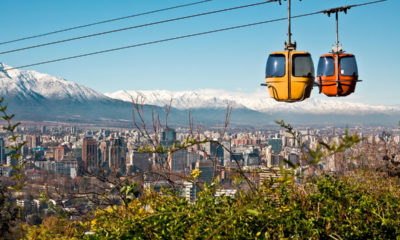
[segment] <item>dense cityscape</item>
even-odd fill
[[[118,193],[125,183],[134,181],[140,183],[143,188],[158,191],[165,189],[172,189],[192,203],[196,200],[199,190],[198,184],[211,184],[217,182],[220,186],[216,195],[234,195],[237,190],[237,183],[235,179],[239,170],[244,172],[250,181],[257,185],[271,177],[277,177],[279,168],[290,169],[291,164],[299,164],[299,171],[306,175],[311,173],[307,162],[302,161],[304,152],[308,149],[314,149],[322,142],[330,144],[341,142],[347,129],[328,127],[319,129],[299,128],[297,140],[284,129],[261,130],[213,129],[198,131],[194,134],[192,130],[179,127],[175,129],[169,127],[148,133],[140,129],[112,129],[66,125],[30,125],[26,124],[18,127],[16,131],[19,136],[18,142],[25,142],[20,151],[21,157],[18,162],[10,156],[11,151],[6,147],[9,143],[5,131],[0,139],[0,150],[2,165],[0,172],[3,179],[15,175],[14,166],[24,163],[23,171],[29,184],[16,196],[18,205],[23,208],[27,221],[39,221],[43,217],[54,214],[58,208],[69,213],[71,218],[78,218],[84,213],[96,207],[122,203],[124,199]],[[381,164],[384,156],[392,154],[395,161],[400,161],[399,157],[400,129],[387,129],[378,127],[362,128],[348,128],[349,135],[358,135],[361,139],[357,146],[340,153],[329,155],[317,165],[318,170],[326,172],[343,172],[353,168],[360,168]],[[189,180],[192,173],[197,171],[198,175],[195,182]],[[156,145],[165,150],[164,152],[148,147]],[[193,144],[181,145],[191,140]]]

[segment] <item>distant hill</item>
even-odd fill
[[[262,95],[253,94],[235,93],[218,90],[207,90],[178,92],[160,91],[121,91],[109,94],[102,94],[92,89],[67,80],[38,72],[17,70],[2,71],[11,67],[0,63],[0,96],[4,97],[9,106],[9,111],[15,114],[19,120],[42,121],[56,121],[99,124],[106,125],[130,126],[132,118],[132,108],[131,99],[144,98],[144,108],[146,115],[146,120],[150,121],[152,111],[162,117],[166,115],[164,106],[173,97],[173,102],[169,122],[171,124],[187,125],[188,121],[189,111],[197,124],[208,125],[224,124],[226,105],[230,103],[233,107],[231,118],[231,125],[252,126],[259,127],[271,125],[276,120],[284,119],[290,123],[313,124],[356,124],[393,125],[397,123],[400,118],[400,108],[396,107],[379,106],[313,99],[294,104],[278,103],[271,99],[267,99],[265,91]]]

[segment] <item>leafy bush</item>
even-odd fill
[[[41,225],[28,228],[27,239],[51,239],[60,238],[95,239],[400,239],[400,193],[398,179],[392,179],[369,172],[362,172],[349,176],[326,175],[306,180],[301,184],[295,183],[293,175],[287,175],[278,179],[267,181],[254,192],[239,192],[235,198],[214,196],[218,186],[207,186],[194,204],[172,193],[161,194],[152,192],[145,193],[138,199],[134,199],[126,206],[116,206],[96,211],[91,218],[85,221],[68,221],[61,219],[52,219],[53,225],[46,221]]]

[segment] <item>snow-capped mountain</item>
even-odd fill
[[[67,121],[91,123],[98,123],[104,121],[112,121],[129,120],[131,116],[130,104],[124,102],[119,100],[112,99],[92,89],[64,79],[41,73],[34,71],[22,71],[17,69],[9,70],[11,67],[4,64],[0,64],[0,96],[4,97],[10,113],[15,114],[17,119],[22,120],[45,121]]]
[[[222,90],[210,89],[202,89],[195,91],[168,91],[164,90],[144,91],[120,91],[104,94],[112,98],[127,101],[142,99],[145,103],[158,106],[163,106],[172,100],[172,106],[181,109],[212,108],[225,108],[229,102],[235,108],[245,108],[266,113],[276,113],[283,112],[287,113],[312,114],[347,114],[351,115],[381,113],[388,114],[396,112],[400,112],[400,107],[396,107],[376,105],[371,105],[346,101],[339,99],[321,99],[311,98],[301,102],[288,104],[279,102],[267,97],[267,93],[265,90],[252,93],[231,92]]]
[[[34,71],[23,71],[16,69],[4,71],[4,69],[9,69],[13,67],[0,63],[0,96],[13,96],[22,99],[33,98],[37,99],[44,98],[63,100],[67,99],[77,101],[89,101],[87,100],[95,101],[109,99],[106,96],[91,89],[69,81],[64,79],[41,73]]]
[[[67,80],[34,71],[6,70],[12,67],[0,63],[0,96],[5,97],[9,112],[15,114],[19,120],[47,121],[62,121],[78,123],[94,123],[98,125],[132,126],[132,99],[144,104],[145,119],[151,121],[153,114],[158,114],[162,120],[165,115],[165,106],[173,98],[172,107],[168,122],[172,124],[187,125],[189,113],[197,123],[204,125],[212,125],[221,124],[225,118],[227,104],[233,106],[231,125],[257,126],[261,127],[273,125],[275,120],[284,119],[291,123],[316,124],[367,124],[371,125],[396,124],[400,118],[400,107],[375,106],[338,100],[323,100],[313,98],[300,103],[290,104],[276,102],[272,99],[268,99],[265,90],[253,93],[231,92],[222,90],[208,89],[193,91],[183,91],[177,92],[160,90],[156,91],[121,91],[109,94],[103,94],[89,88]]]

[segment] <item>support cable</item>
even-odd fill
[[[287,20],[285,16],[284,18],[280,18],[264,21],[242,25],[235,26],[219,29],[203,32],[180,36],[164,39],[142,43],[136,44],[115,48],[99,51],[83,54],[67,57],[61,58],[45,61],[29,64],[28,64],[1,70],[5,71],[23,68],[40,65],[72,59],[100,54],[122,50],[132,48],[138,47],[160,43],[165,42],[181,39],[188,38],[220,32],[249,27],[258,25]],[[321,10],[323,11],[318,11],[310,13],[303,14],[291,17],[292,18],[300,18],[319,14],[326,13],[327,10]],[[383,2],[388,0],[379,0],[377,1],[356,5],[344,6],[347,7],[355,7],[367,5],[369,4]]]
[[[25,37],[19,38],[17,39],[0,42],[0,45],[3,45],[16,42],[32,39],[51,35],[55,34],[69,31],[93,26],[111,22],[118,21],[126,19],[131,18],[157,13],[171,10],[200,4],[212,1],[214,0],[202,0],[204,1],[200,1],[171,7],[160,9],[150,11],[131,15],[115,18],[96,22],[67,28],[53,31],[36,35]]]
[[[29,46],[21,48],[10,50],[0,52],[0,55],[5,54],[22,51],[35,48],[58,44],[66,42],[78,40],[88,38],[119,32],[124,31],[156,25],[171,22],[203,16],[224,12],[236,10],[251,7],[265,4],[270,3],[276,0],[269,0],[271,1],[266,1],[245,5],[229,8],[223,9],[197,14],[181,17],[175,18],[154,22],[138,25],[102,32],[86,35],[66,39],[35,45]]]

